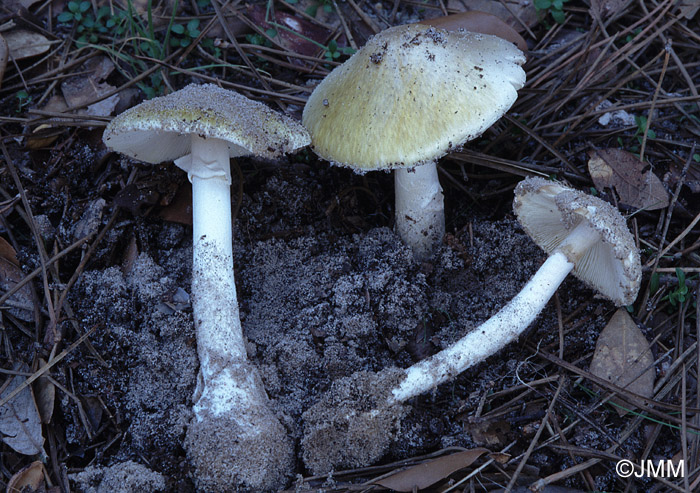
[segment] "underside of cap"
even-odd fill
[[[313,149],[323,159],[361,171],[409,167],[436,160],[451,150],[480,135],[504,114],[517,99],[517,91],[525,84],[525,74],[520,66],[526,58],[513,44],[494,36],[465,32],[450,32],[421,25],[404,25],[388,29],[372,37],[367,44],[343,64],[332,71],[313,91],[304,109],[303,122],[311,135]]]
[[[198,85],[193,84],[168,95],[143,102],[114,118],[107,127],[103,136],[105,144],[116,151],[145,162],[156,163],[173,160],[189,154],[191,145],[188,136],[194,134],[206,138],[221,139],[229,143],[229,150],[232,157],[251,154],[267,158],[274,158],[309,144],[310,139],[305,129],[297,122],[272,110],[263,104],[249,99],[237,93],[212,84]]]
[[[583,220],[599,234],[601,239],[574,265],[573,274],[619,306],[631,304],[636,298],[641,283],[641,265],[639,253],[632,235],[619,211],[605,201],[557,183],[540,178],[529,178],[519,183],[515,190],[514,210],[523,228],[538,245],[549,254],[555,251],[573,229]]]

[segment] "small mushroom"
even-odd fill
[[[516,339],[538,315],[559,286],[570,272],[618,306],[631,304],[637,296],[641,280],[641,266],[639,252],[621,214],[607,202],[554,182],[538,178],[530,178],[520,182],[515,191],[514,211],[524,229],[538,245],[550,255],[518,295],[496,314],[450,347],[406,369],[406,377],[393,392],[396,401],[402,402],[454,377],[473,365],[482,361]]]
[[[354,462],[354,457],[378,458],[391,441],[391,428],[403,414],[401,403],[451,379],[472,366],[481,362],[515,340],[539,314],[566,276],[571,272],[618,306],[632,303],[637,295],[641,280],[640,257],[633,238],[619,212],[606,202],[557,183],[538,178],[529,178],[520,183],[515,190],[514,210],[523,227],[539,246],[549,253],[549,257],[516,297],[493,316],[448,348],[403,370],[388,368],[376,374],[353,375],[346,385],[361,389],[370,380],[372,388],[387,387],[380,398],[374,398],[375,408],[369,410],[366,402],[356,402],[351,398],[339,403],[335,396],[326,396],[305,414],[306,428],[303,443],[307,465],[317,474],[330,467],[367,465]],[[366,446],[345,435],[342,430],[352,429],[357,421],[376,424],[377,428],[383,427],[383,432],[376,431],[371,455],[366,453]],[[328,404],[343,409],[343,415],[329,419]],[[332,450],[318,446],[324,440],[334,444]],[[351,455],[344,451],[354,446]],[[332,424],[329,428],[319,417]],[[322,449],[323,455],[313,452]]]
[[[258,370],[248,362],[239,316],[233,270],[230,183],[230,157],[252,155],[273,158],[307,145],[310,138],[301,125],[261,104],[236,93],[210,84],[188,86],[167,96],[153,99],[130,109],[113,119],[105,131],[103,138],[107,146],[132,158],[151,163],[174,160],[175,164],[187,172],[193,191],[193,261],[192,300],[200,365],[194,398],[194,419],[188,429],[186,440],[189,455],[197,470],[196,475],[199,488],[210,491],[226,491],[236,488],[263,490],[279,487],[293,468],[293,448],[284,428],[271,409]]]
[[[392,27],[374,36],[346,62],[332,71],[312,92],[305,107],[302,120],[311,135],[313,149],[321,157],[335,164],[349,167],[357,172],[394,169],[396,230],[419,260],[428,258],[445,233],[444,202],[435,162],[438,158],[481,134],[501,117],[516,100],[517,90],[525,84],[525,74],[520,66],[526,59],[513,44],[494,36],[465,32],[450,32],[417,24]]]

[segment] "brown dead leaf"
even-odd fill
[[[538,23],[538,15],[533,1],[529,0],[449,0],[447,3],[448,10],[456,12],[477,11],[488,13],[496,16],[503,20],[517,31],[522,32],[526,31],[525,26],[532,27]]]
[[[649,344],[637,325],[631,318],[626,309],[619,308],[599,336],[590,368],[591,373],[629,391],[644,397],[652,398],[655,378],[654,361]],[[615,396],[611,401],[624,407],[616,407],[618,413],[622,416],[629,411],[623,408],[629,408],[630,404]],[[644,406],[642,401],[630,403],[636,406]]]
[[[14,60],[18,60],[44,54],[50,49],[52,42],[42,35],[31,31],[21,29],[17,29],[3,34],[9,50],[9,54]]]
[[[40,376],[34,384],[35,394],[37,407],[43,424],[48,424],[51,420],[54,411],[55,395],[55,387],[51,380],[45,376]],[[48,363],[40,357],[39,362],[39,367],[45,366]]]
[[[247,12],[250,17],[257,25],[265,30],[272,29],[276,30],[280,41],[283,46],[293,52],[308,56],[315,56],[319,51],[319,45],[325,45],[332,33],[328,30],[309,21],[300,17],[281,11],[277,11],[273,13],[270,21],[282,27],[274,26],[266,21],[268,15],[267,10],[264,6],[255,4],[247,6]]]
[[[511,430],[510,424],[504,420],[484,420],[480,419],[467,424],[468,431],[475,443],[479,445],[493,447],[501,447],[509,441],[507,435]]]
[[[13,288],[23,279],[24,275],[19,266],[15,250],[4,238],[0,237],[0,290],[6,292]],[[23,321],[30,322],[34,320],[33,298],[30,286],[26,284],[7,299],[9,307],[8,312]]]
[[[0,237],[0,258],[4,258],[19,268],[19,262],[16,256],[16,251],[4,237]]]
[[[81,106],[96,100],[115,89],[115,87],[103,82],[98,82],[91,78],[74,78],[65,82],[61,86],[62,93],[69,107],[74,107]],[[111,115],[119,101],[119,94],[117,93],[95,103],[90,104],[85,111],[81,111],[93,116],[107,116]]]
[[[14,474],[7,484],[7,493],[13,493],[18,492],[44,490],[46,486],[44,478],[46,471],[41,461],[35,461],[24,467]]]
[[[19,453],[26,455],[35,455],[43,452],[43,439],[41,421],[30,386],[26,386],[8,402],[0,408],[0,435],[5,443]],[[11,380],[0,395],[0,399],[3,399],[25,382],[27,377],[20,375],[7,377]],[[20,372],[27,372],[30,368],[25,364],[15,364],[14,370]]]
[[[387,477],[374,481],[374,483],[399,492],[413,492],[416,488],[419,490],[426,488],[446,478],[458,470],[468,467],[473,463],[482,455],[490,451],[484,448],[477,448],[440,457],[400,471]]]
[[[652,172],[648,165],[644,163],[631,153],[618,149],[603,149],[590,151],[589,156],[588,169],[595,186],[600,189],[608,188],[613,189],[618,195],[621,203],[640,209],[653,210],[667,207],[669,203],[669,195],[659,178]]]
[[[188,182],[178,189],[174,197],[170,203],[162,208],[158,214],[158,217],[167,221],[188,225],[192,226],[192,200],[191,187]]]
[[[512,27],[500,18],[494,15],[488,13],[476,11],[469,11],[455,14],[428,19],[418,22],[421,24],[433,26],[442,29],[450,31],[456,31],[462,29],[473,32],[498,36],[517,45],[520,50],[524,52],[528,51],[527,43]]]

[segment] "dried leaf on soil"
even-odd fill
[[[477,448],[440,457],[400,471],[388,477],[373,482],[396,491],[405,492],[409,492],[426,488],[446,478],[453,473],[469,466],[488,450],[484,448]]]
[[[0,433],[3,441],[17,452],[26,455],[36,455],[42,451],[44,441],[39,413],[30,387],[26,386],[13,398],[0,408]],[[0,400],[6,398],[27,379],[21,375],[11,376],[9,384],[0,395]],[[24,364],[16,364],[14,370],[20,372],[27,372],[29,368]]]
[[[24,275],[20,268],[16,256],[16,252],[12,247],[5,239],[0,237],[0,291],[6,292],[12,289],[23,279]],[[23,321],[30,322],[34,320],[33,299],[31,290],[28,283],[14,293],[7,301],[10,306],[8,312]]]
[[[466,12],[428,19],[421,21],[420,24],[428,25],[451,31],[457,31],[461,29],[472,32],[494,35],[516,44],[521,51],[527,52],[528,48],[526,41],[508,24],[500,18],[494,15],[483,12],[475,11]]]
[[[10,55],[14,60],[18,60],[44,54],[49,50],[52,43],[47,38],[40,34],[25,30],[16,30],[5,33],[3,36],[8,45]]]
[[[651,398],[653,394],[655,376],[654,361],[648,342],[637,325],[624,308],[619,308],[599,336],[590,368],[591,373],[612,383],[644,397]],[[621,416],[628,412],[629,404],[616,397],[610,400],[623,407],[615,407]],[[641,402],[635,405],[643,405]]]
[[[634,155],[626,151],[618,149],[602,149],[589,152],[588,170],[597,189],[612,188],[618,195],[621,203],[640,209],[653,210],[667,207],[669,203],[669,195],[659,178],[650,170],[648,165],[641,161]]]
[[[268,14],[266,8],[260,5],[249,5],[247,9],[249,15],[254,22],[264,30],[275,29],[282,45],[293,52],[309,56],[313,56],[319,52],[319,45],[325,45],[332,33],[328,30],[302,18],[291,14],[279,11],[272,14],[273,18],[268,21]],[[271,22],[276,25],[268,23]]]
[[[39,461],[35,461],[24,467],[14,474],[7,485],[7,492],[36,491],[45,489],[45,483],[44,479],[45,471],[43,464]]]
[[[34,385],[35,391],[36,402],[42,423],[47,424],[51,421],[54,409],[55,397],[55,387],[51,380],[45,376],[42,376],[37,379]],[[48,363],[44,360],[39,358],[39,366],[42,367]]]
[[[533,2],[529,0],[472,0],[468,1],[462,0],[449,0],[447,3],[448,10],[456,12],[473,11],[485,12],[499,17],[519,32],[525,31],[525,26],[532,27],[536,25],[538,21],[538,15]]]

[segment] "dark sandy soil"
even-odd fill
[[[545,255],[527,238],[504,203],[487,219],[482,208],[472,207],[476,214],[451,232],[431,263],[417,264],[383,218],[361,216],[379,196],[389,217],[389,175],[372,177],[370,190],[351,184],[363,181],[343,169],[284,164],[262,166],[249,176],[236,225],[234,256],[242,323],[249,342],[249,356],[261,370],[273,407],[297,445],[306,433],[302,416],[336,381],[360,371],[374,372],[393,366],[404,367],[452,343],[511,299],[543,260]],[[100,456],[93,457],[94,468],[70,477],[81,490],[107,491],[116,474],[134,490],[192,490],[191,472],[181,445],[191,413],[191,400],[197,368],[196,347],[188,294],[191,258],[190,227],[124,212],[111,234],[113,243],[123,242],[125,236],[137,235],[139,254],[129,256],[130,261],[85,271],[69,299],[82,326],[100,325],[91,341],[105,365],[82,348],[68,357],[76,362],[71,381],[80,395],[95,395],[112,414],[95,418],[95,431],[115,426],[124,431]],[[537,368],[522,357],[528,353],[519,343],[432,393],[407,404],[398,435],[383,460],[404,459],[450,446],[471,447],[483,444],[464,419],[485,393],[532,379]],[[566,341],[584,353],[591,351],[610,305],[602,301],[589,304],[585,322]],[[545,311],[526,338],[533,344],[550,344],[558,339],[557,321],[551,309]],[[563,312],[591,293],[576,281],[567,281],[559,294]],[[80,448],[85,441],[85,431],[72,424],[67,431],[68,446]],[[74,402],[64,397],[59,404],[65,416],[77,412]],[[557,467],[555,458],[544,453],[538,459],[542,467]],[[137,467],[127,461],[135,461],[151,470],[125,475],[124,469]],[[524,410],[515,422],[533,419],[543,411]],[[501,439],[525,438],[517,427],[504,434]],[[346,226],[347,216],[356,218],[361,228]],[[300,453],[297,474],[307,475]],[[371,440],[376,430],[368,429],[363,439]],[[492,447],[499,445],[499,438],[490,437]],[[103,248],[115,255],[114,244]],[[347,466],[356,466],[350,453]],[[448,203],[464,198],[448,197]],[[105,218],[113,208],[105,206]]]

